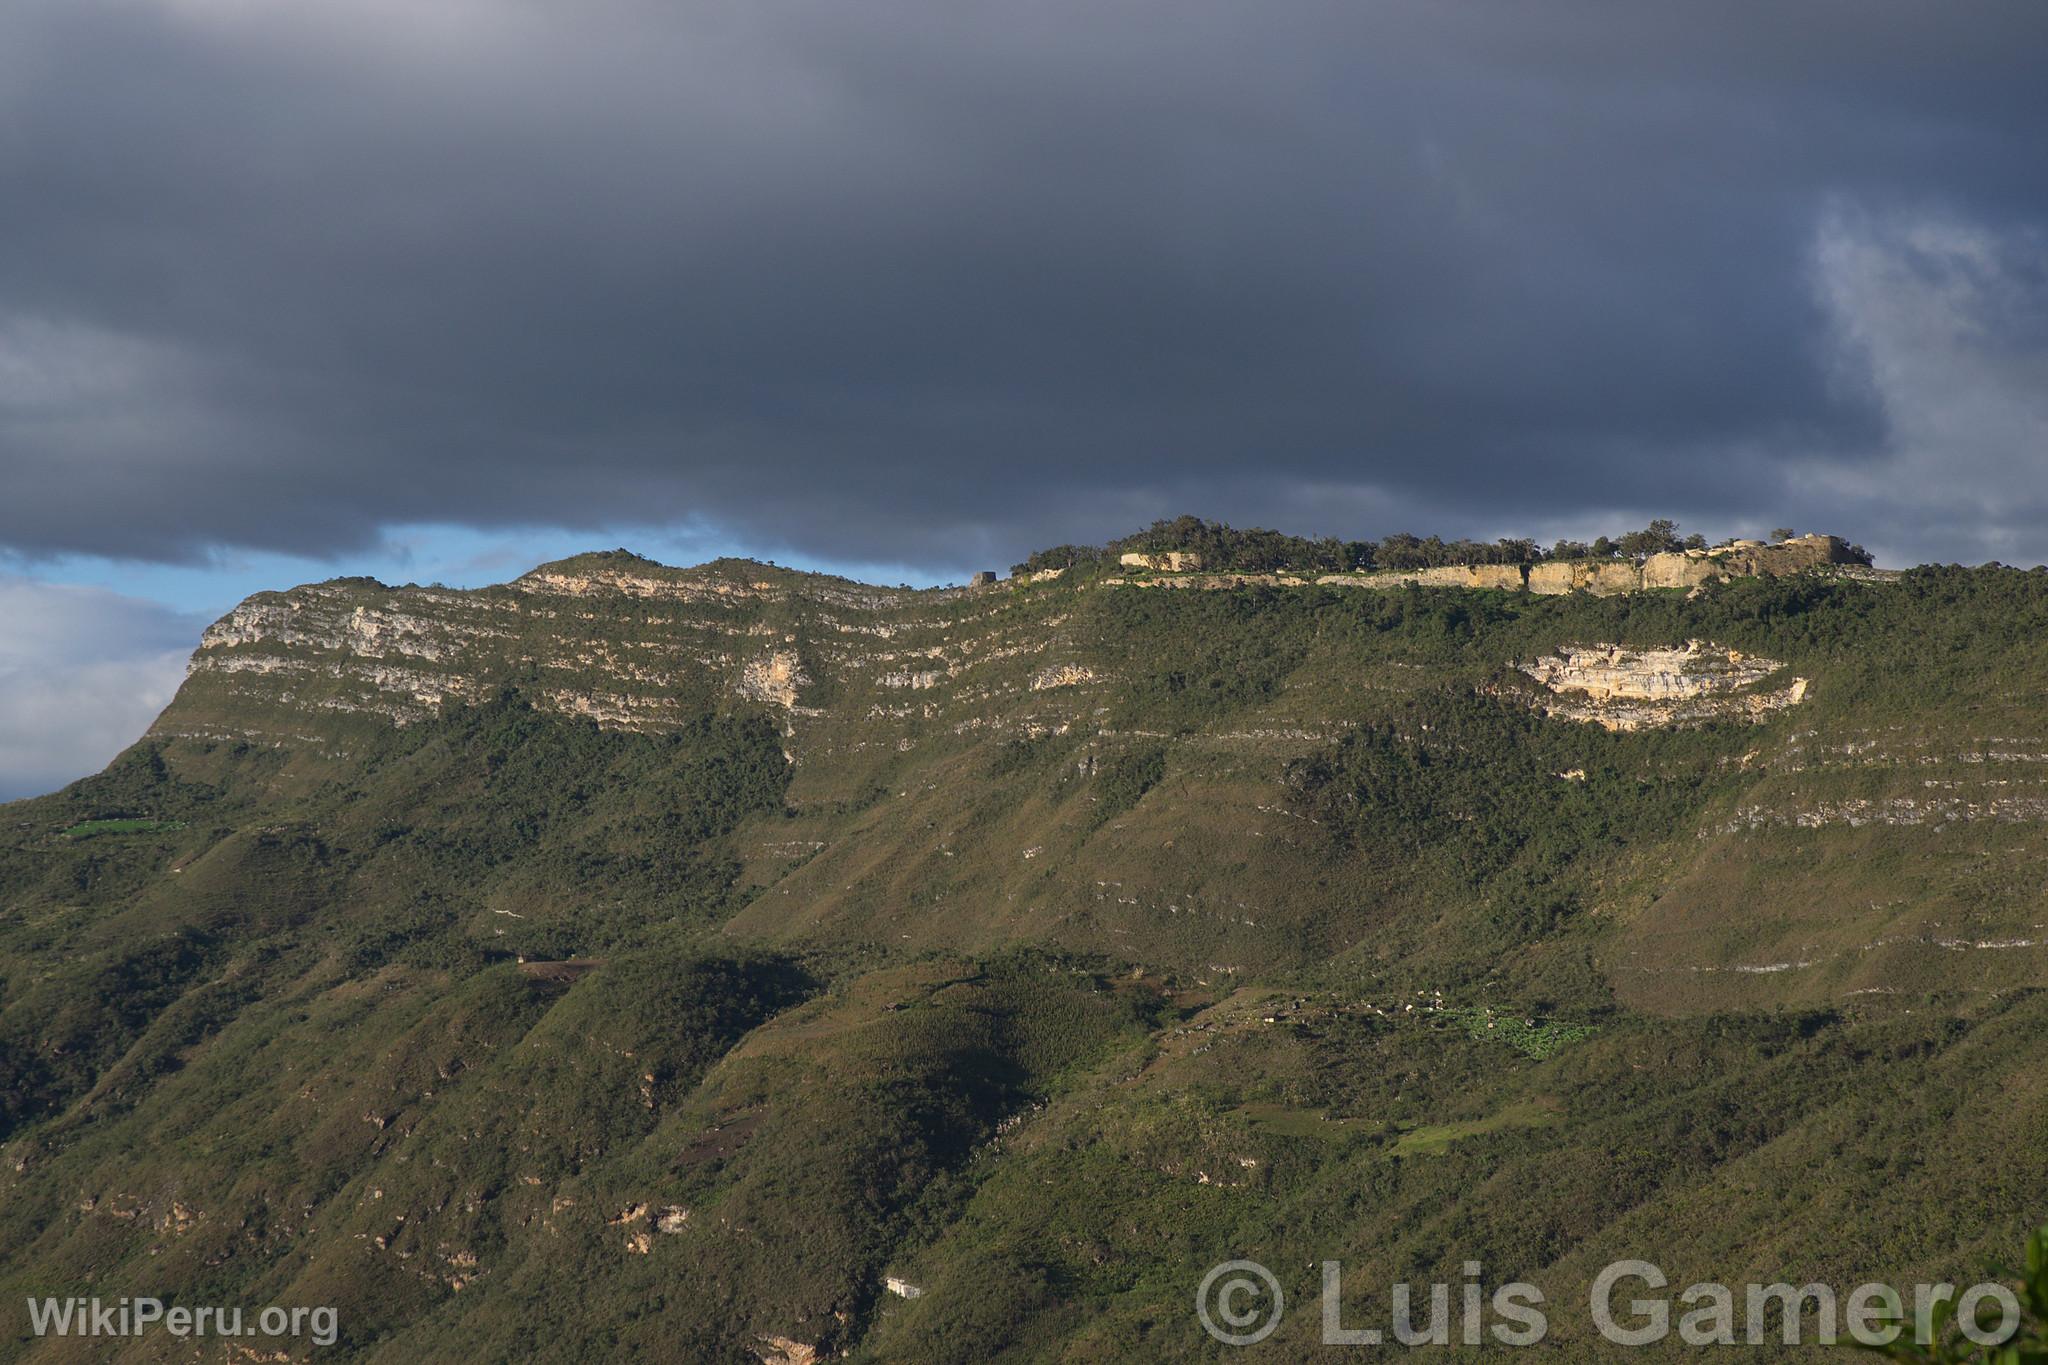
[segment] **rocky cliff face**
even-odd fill
[[[1204,566],[1202,555],[1192,552],[1176,551],[1156,553],[1131,552],[1121,554],[1119,562],[1123,567],[1170,573],[1193,572],[1200,571]]]
[[[253,596],[205,632],[178,697],[153,728],[155,736],[338,748],[359,725],[409,726],[433,716],[444,703],[480,700],[500,686],[515,685],[539,706],[617,729],[660,733],[705,710],[749,703],[766,705],[784,720],[792,762],[820,748],[902,744],[913,724],[945,716],[978,728],[1008,700],[1037,697],[1030,724],[1054,730],[1074,723],[1099,672],[1068,657],[1051,591],[891,590],[736,561],[675,570],[620,552],[547,564],[505,586],[463,591],[339,580]]]
[[[1615,732],[1719,720],[1757,721],[1804,700],[1809,686],[1805,678],[1792,678],[1775,687],[1760,686],[1785,668],[1781,662],[1694,640],[1675,648],[1630,649],[1614,645],[1568,645],[1522,669],[1550,694],[1539,703],[1546,714],[1600,725]]]
[[[1601,596],[1647,590],[1695,588],[1705,583],[1739,577],[1777,576],[1836,567],[1863,567],[1840,537],[1813,534],[1772,544],[1740,540],[1727,547],[1653,554],[1638,565],[1627,561],[1597,560],[1547,562],[1529,567],[1527,585],[1530,591],[1547,594],[1586,592]]]
[[[1393,587],[1409,584],[1424,586],[1475,589],[1521,590],[1525,585],[1524,567],[1516,565],[1456,565],[1412,570],[1385,571],[1366,576],[1371,586]],[[1347,580],[1345,575],[1327,575],[1317,580],[1324,584],[1340,584]]]
[[[1875,732],[1899,659],[1896,644],[1816,647],[1804,621],[1729,617],[1710,597],[1665,602],[1643,619],[1671,617],[1678,639],[1611,643],[1579,626],[1543,639],[1544,622],[1615,622],[1605,606],[1527,600],[1478,614],[1436,599],[1400,609],[1319,590],[1314,578],[1266,576],[1302,592],[1224,596],[1248,576],[1224,574],[1079,575],[985,588],[913,593],[733,561],[675,570],[618,553],[550,563],[508,585],[464,592],[344,580],[254,596],[208,630],[185,686],[154,729],[175,764],[252,744],[316,757],[312,780],[329,780],[370,737],[510,686],[539,707],[614,730],[659,734],[723,711],[772,717],[788,767],[787,816],[734,836],[755,896],[731,923],[741,937],[928,942],[959,948],[1030,939],[1232,973],[1292,959],[1359,912],[1316,860],[1317,828],[1291,808],[1283,773],[1371,725],[1399,727],[1407,698],[1486,690],[1616,737],[1707,727],[1669,740],[1678,752],[1715,750],[1743,792],[1672,827],[1673,858],[1737,868],[1783,841],[1913,826],[1960,849],[1961,836],[2048,819],[2031,766],[1943,755],[2039,755],[2030,705],[1986,693],[2004,728],[1944,736],[1939,751],[1901,756],[1878,785],[1863,759],[1819,770],[1806,758],[1857,726]],[[1729,556],[1673,556],[1646,564],[1540,565],[1528,587],[1541,594],[1552,576],[1585,594],[1724,571]],[[1938,690],[1911,692],[1932,728],[1988,724]],[[1887,611],[1874,596],[1825,613],[1824,631],[1862,633]],[[1693,965],[1721,972],[1755,947],[1720,935],[1708,933]],[[1428,585],[1506,586],[1512,569],[1415,575]],[[1691,982],[1707,1004],[1757,984],[1740,975]],[[1597,744],[1554,766],[1599,783]],[[1970,941],[2041,937],[1993,916]],[[1871,934],[1914,935],[1873,909]],[[1773,989],[1830,990],[1787,973]],[[1684,919],[1686,901],[1642,920]],[[1148,795],[1163,771],[1172,796]]]
[[[1061,731],[1085,720],[1081,702],[1115,673],[1110,666],[1067,657],[1053,575],[994,589],[892,590],[735,560],[676,570],[620,551],[547,564],[502,587],[460,592],[345,579],[253,596],[206,631],[178,700],[154,728],[159,736],[334,744],[353,722],[412,725],[451,701],[475,701],[500,685],[517,684],[540,704],[612,728],[660,732],[722,699],[764,702],[784,715],[794,761],[813,745],[826,704],[863,712],[871,727],[947,714],[962,728],[984,728],[1005,699],[1047,697],[1030,728]],[[1191,573],[1190,556],[1148,556],[1156,576],[1104,579],[1083,587],[1162,586],[1198,590],[1245,586],[1445,587],[1604,595],[1654,588],[1683,589],[1735,574],[1788,572],[1842,561],[1846,546],[1817,535],[1775,545],[1651,556],[1647,562],[1583,561],[1520,566],[1455,566],[1409,571],[1318,576]],[[1605,697],[1602,722],[1629,727],[1709,714],[1735,697]],[[1597,674],[1568,659],[1538,668],[1552,692],[1597,693]],[[1695,680],[1711,673],[1704,655],[1639,664]],[[842,743],[905,742],[908,734],[872,735]],[[1740,705],[1779,705],[1743,694]]]
[[[1530,567],[1527,582],[1529,590],[1540,594],[1557,595],[1579,592],[1602,596],[1641,590],[1642,584],[1641,570],[1632,563],[1604,560],[1600,561],[1560,561],[1541,563]]]

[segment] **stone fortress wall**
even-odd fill
[[[1227,587],[1245,583],[1393,588],[1409,585],[1519,591],[1548,595],[1582,592],[1602,596],[1658,589],[1685,589],[1728,578],[1787,575],[1814,569],[1836,568],[1860,576],[1882,576],[1854,557],[1847,542],[1836,536],[1813,534],[1773,543],[1742,539],[1720,547],[1653,554],[1642,561],[1609,558],[1542,562],[1528,565],[1476,564],[1312,575],[1289,573],[1260,574],[1204,573],[1200,556],[1185,552],[1122,555],[1120,564],[1145,576],[1106,580],[1112,584],[1206,587]]]

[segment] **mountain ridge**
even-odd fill
[[[348,748],[386,725],[410,726],[510,687],[538,708],[612,729],[662,735],[711,710],[755,711],[774,722],[791,775],[789,835],[739,852],[760,895],[733,926],[771,936],[912,934],[968,952],[1041,935],[1095,952],[1139,947],[1156,959],[1241,967],[1345,949],[1349,936],[1308,933],[1345,915],[1311,854],[1287,855],[1285,769],[1343,742],[1376,707],[1476,690],[1510,708],[1634,731],[1759,723],[1781,710],[1828,713],[1830,671],[1775,650],[1746,601],[1780,603],[1819,593],[1872,611],[1909,584],[1840,579],[1798,547],[1800,573],[1723,578],[1641,595],[1490,593],[1409,583],[1392,592],[1182,572],[1157,575],[1208,590],[1160,599],[1115,571],[951,589],[887,589],[735,559],[676,569],[619,550],[569,557],[488,589],[394,588],[346,579],[254,596],[207,630],[185,686],[151,731],[152,740]],[[1846,773],[1814,779],[1787,801],[1740,799],[1735,786],[1771,788],[1770,734],[1759,751],[1741,739],[1693,739],[1743,775],[1699,780],[1730,794],[1695,816],[1702,842],[1834,822],[1882,825],[1928,819],[1925,795],[1899,790],[1876,802]],[[1205,821],[1219,809],[1245,812],[1201,857],[1147,853],[1148,885],[1108,896],[1133,839],[1156,819]],[[989,782],[990,744],[1065,751],[1072,770],[1051,799],[1017,799],[1009,782]],[[962,935],[962,924],[900,906],[967,894],[953,868],[967,865],[1018,918]],[[839,863],[878,835],[856,817],[890,791],[881,840],[912,873]],[[1099,806],[1102,772],[1141,771],[1129,809],[1104,818],[1070,800],[1078,783]],[[1168,769],[1209,786],[1190,804],[1142,800]],[[989,819],[1004,837],[965,859],[946,840]],[[986,787],[1003,814],[971,818],[947,800]],[[917,826],[941,832],[932,847],[905,848],[900,827],[913,808]],[[1296,885],[1287,911],[1261,911],[1257,886]],[[776,872],[773,846],[818,845],[802,866]],[[1416,643],[1403,634],[1448,625],[1467,639]],[[1699,966],[1723,974],[1742,966],[1730,948]],[[2031,921],[1977,936],[2032,941]],[[804,910],[787,924],[774,908],[794,899]],[[1186,909],[1210,929],[1167,925]],[[1988,820],[2028,808],[2011,797]],[[1205,855],[1234,848],[1227,868]],[[1070,850],[1033,868],[1045,848]]]
[[[1838,537],[1813,535],[1778,543],[1734,542],[1724,549],[1657,552],[1645,557],[1625,586],[1607,570],[1629,567],[1627,561],[1551,561],[1537,567],[1559,570],[1547,584],[1523,564],[1512,583],[1486,565],[1340,573],[1202,573],[1198,562],[1180,569],[1180,555],[1125,554],[1124,562],[1174,559],[1174,571],[1138,576],[1099,574],[1055,584],[1065,570],[1022,572],[1005,585],[990,582],[967,587],[891,588],[744,559],[726,558],[686,567],[668,566],[624,549],[588,552],[539,565],[505,584],[473,589],[387,585],[369,578],[341,578],[253,595],[206,629],[188,671],[261,671],[290,668],[288,660],[265,662],[237,646],[260,644],[267,638],[357,657],[382,658],[387,650],[409,659],[439,663],[469,639],[512,637],[492,615],[514,613],[521,596],[650,600],[747,605],[786,604],[872,613],[960,603],[1003,591],[1044,593],[1160,584],[1216,591],[1258,587],[1454,587],[1597,594],[1700,586],[1729,578],[1823,571],[1863,564]],[[374,679],[389,697],[378,710],[399,723],[415,720],[446,698],[463,696],[460,686],[434,688],[425,677],[401,667]],[[600,723],[631,726],[659,724],[659,717],[634,714],[649,699],[638,695],[593,715]],[[434,640],[430,614],[464,606],[481,608]],[[347,621],[323,620],[317,606],[346,598],[351,605]],[[734,660],[722,653],[680,657],[704,668],[732,667]],[[816,611],[824,629],[860,632]],[[772,633],[773,625],[757,617],[747,623],[755,633]],[[783,658],[778,667],[786,675],[801,662]],[[911,672],[911,687],[931,674]]]
[[[1207,1266],[1238,1255],[1298,1268],[1306,1247],[1372,1282],[1458,1276],[1463,1259],[1573,1295],[1604,1261],[1649,1251],[1677,1277],[1960,1279],[2042,1219],[2048,1172],[2009,1159],[2010,1135],[2044,1131],[2048,864],[2048,573],[1924,568],[1876,583],[1816,570],[1612,596],[1236,581],[1205,591],[1143,588],[1119,567],[949,591],[878,589],[732,561],[680,571],[601,553],[473,592],[337,581],[253,597],[211,629],[198,667],[151,733],[98,776],[6,810],[0,851],[0,1288],[13,1296],[122,1290],[338,1307],[344,1359],[613,1352],[703,1361],[1013,1359],[1207,1358],[1186,1300]],[[1285,1269],[1292,1314],[1260,1359],[1315,1356],[1314,1279]],[[19,1329],[24,1356],[67,1358]]]

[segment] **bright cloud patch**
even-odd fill
[[[157,605],[97,589],[47,584],[19,577],[0,577],[0,801],[51,791],[99,768],[143,732],[176,691],[201,623]]]
[[[2048,246],[2039,230],[2000,232],[1954,219],[1874,216],[1839,211],[1824,221],[1817,238],[1814,276],[1846,382],[1869,386],[1883,415],[1888,437],[1883,460],[1816,467],[1803,479],[1815,492],[1859,506],[1842,524],[1856,526],[1885,557],[1909,560],[1975,545],[1981,557],[2030,562],[2041,553],[2040,529],[2048,507],[2048,332],[2042,325],[2048,289],[2040,263]]]

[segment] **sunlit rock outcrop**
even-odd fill
[[[1808,680],[1796,677],[1775,688],[1761,685],[1784,668],[1778,661],[1699,641],[1688,641],[1684,646],[1636,649],[1612,644],[1568,645],[1520,670],[1547,691],[1537,702],[1548,715],[1597,724],[1616,732],[1716,720],[1756,721],[1805,699]]]

